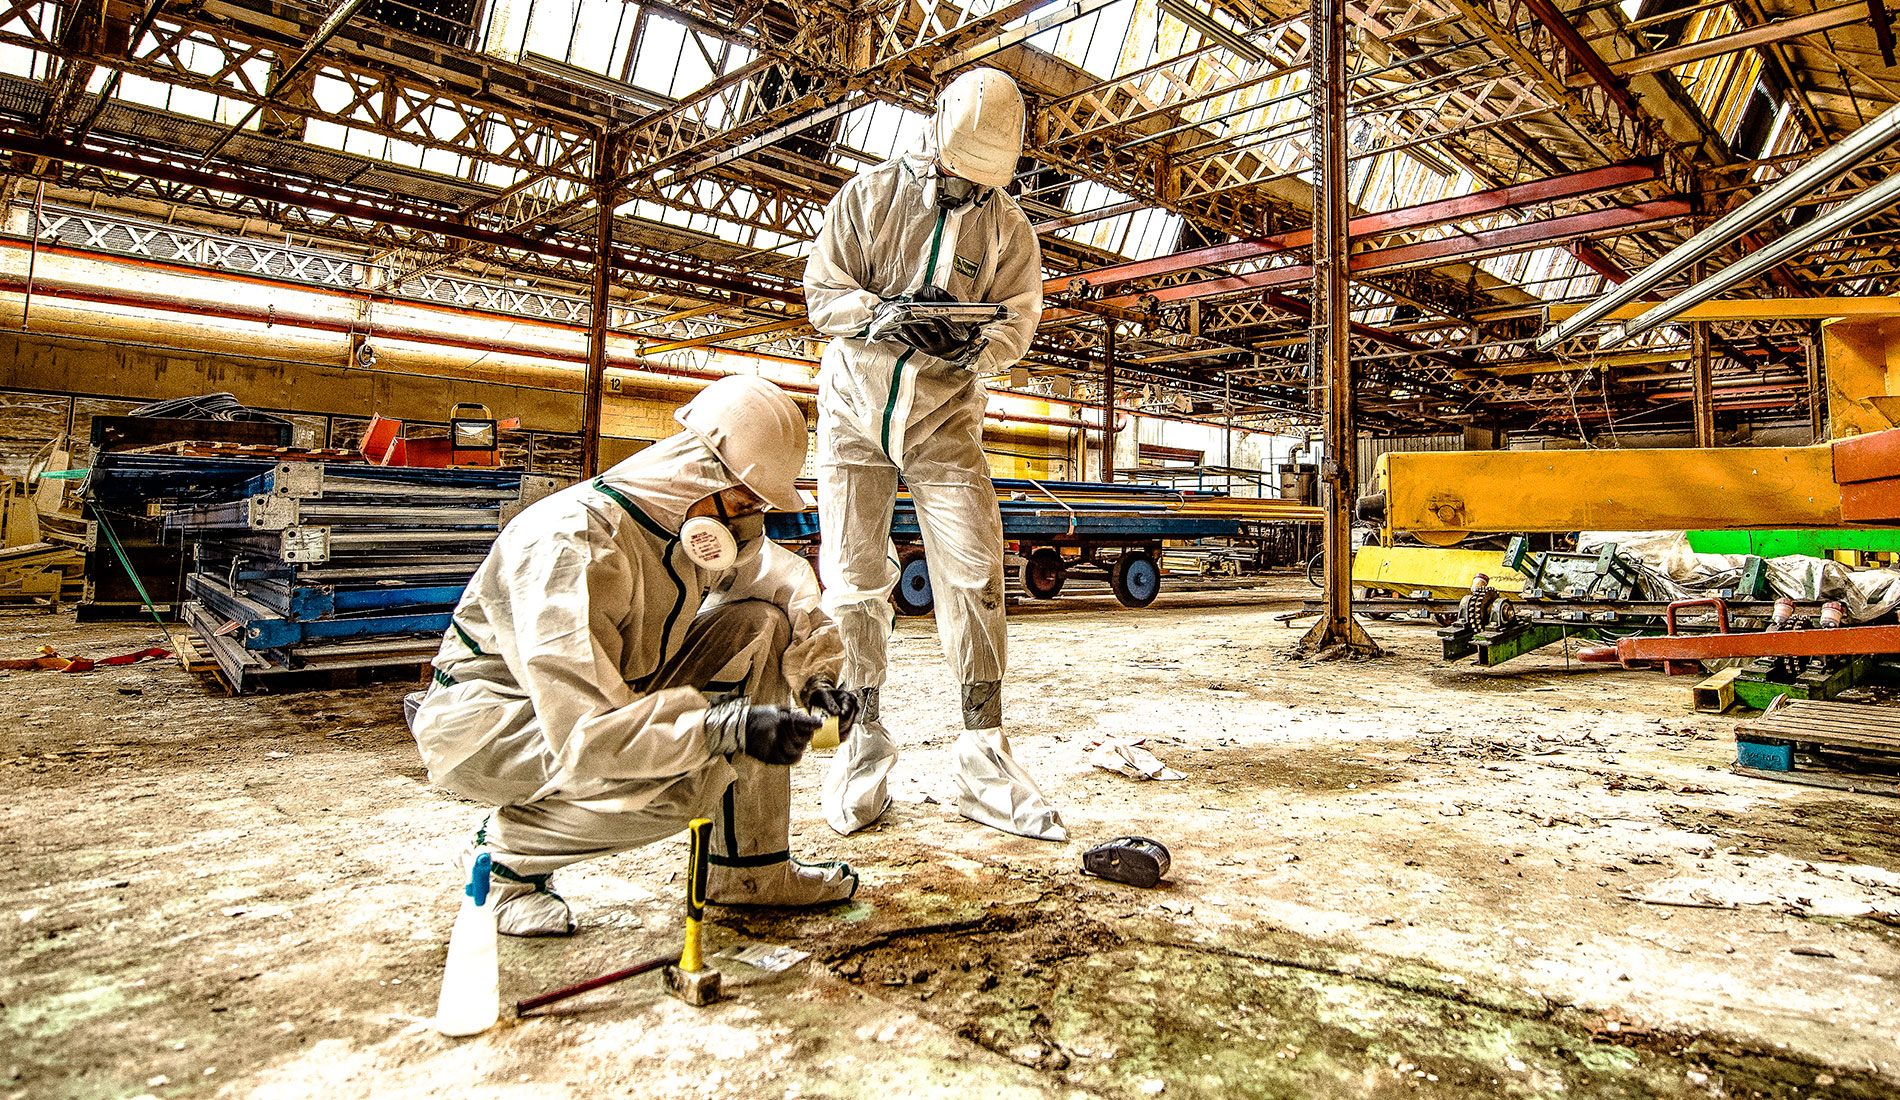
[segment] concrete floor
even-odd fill
[[[822,755],[796,770],[795,851],[854,862],[865,882],[854,903],[817,913],[714,911],[713,947],[749,940],[794,945],[813,957],[777,975],[725,963],[733,998],[696,1011],[641,977],[470,1040],[446,1040],[429,1027],[455,896],[447,860],[472,831],[480,810],[430,787],[398,718],[399,684],[280,697],[227,698],[169,663],[79,674],[0,672],[0,937],[0,1097],[986,1097],[1894,1096],[1900,1088],[1900,830],[1893,801],[1753,780],[1728,773],[1735,720],[1688,713],[1688,681],[1533,657],[1495,671],[1439,664],[1428,628],[1374,623],[1388,659],[1313,666],[1279,656],[1296,635],[1274,619],[1301,590],[1171,595],[1137,613],[1098,596],[1017,609],[1008,706],[1019,754],[1063,810],[1075,839],[1063,846],[1010,838],[959,819],[947,761],[957,710],[929,620],[900,622],[885,711],[907,747],[887,820],[849,839],[833,836],[816,813]],[[563,885],[583,925],[573,939],[503,942],[502,993],[511,1002],[675,947],[684,844],[672,842],[570,870]],[[70,616],[0,616],[0,656],[31,655],[40,644],[94,655],[148,645],[155,628],[75,626]],[[1147,892],[1079,874],[1084,847],[1123,832],[1156,836],[1174,851],[1172,882]],[[1140,783],[1087,765],[1089,742],[1105,734],[1140,737],[1185,779]]]

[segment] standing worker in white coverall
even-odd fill
[[[889,806],[887,780],[898,751],[878,715],[893,613],[888,598],[900,574],[890,549],[889,530],[900,476],[917,506],[944,654],[960,682],[965,730],[954,747],[964,816],[1020,836],[1066,840],[1059,816],[1014,758],[1002,729],[1001,685],[1005,670],[1003,537],[999,509],[980,438],[987,396],[980,377],[1009,370],[1027,351],[1041,316],[1041,269],[1038,237],[1007,192],[1021,152],[1025,105],[1012,79],[996,69],[976,69],[957,78],[940,96],[933,126],[913,152],[870,168],[848,182],[829,206],[803,276],[811,324],[833,338],[824,353],[819,395],[818,472],[825,610],[840,624],[846,655],[841,684],[860,693],[863,715],[856,735],[840,746],[824,786],[823,807],[829,825],[843,834],[871,825]],[[891,324],[907,302],[993,303],[1005,307],[1001,318],[973,327],[930,318]]]
[[[529,506],[504,528],[461,599],[410,724],[433,782],[494,808],[464,859],[490,852],[500,932],[516,935],[563,935],[575,929],[570,909],[549,882],[555,868],[662,840],[701,816],[715,820],[708,899],[721,904],[810,905],[849,898],[858,878],[845,863],[806,865],[789,856],[790,771],[822,721],[788,703],[836,715],[847,732],[858,710],[857,698],[835,687],[844,652],[807,562],[764,537],[763,511],[803,507],[794,483],[807,451],[805,416],[785,393],[761,378],[730,377],[711,384],[675,414],[684,429],[605,472]]]

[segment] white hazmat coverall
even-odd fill
[[[433,782],[496,808],[476,839],[492,856],[501,931],[520,936],[572,931],[569,909],[547,882],[561,865],[662,840],[701,815],[715,820],[708,896],[713,902],[794,905],[845,899],[856,889],[856,875],[844,864],[805,865],[789,857],[790,769],[761,764],[706,727],[710,696],[742,692],[755,704],[785,705],[818,674],[835,676],[844,659],[836,628],[820,608],[817,581],[805,560],[763,537],[762,516],[736,521],[741,551],[733,568],[710,574],[688,558],[677,537],[688,509],[709,495],[739,484],[706,444],[685,431],[653,445],[603,474],[530,505],[503,530],[460,601],[434,665],[434,681],[410,723]]]
[[[1027,775],[1015,764],[1001,729],[1000,685],[1006,668],[1003,539],[999,510],[980,438],[987,397],[980,376],[1005,371],[1023,357],[1041,315],[1041,265],[1038,239],[1016,202],[999,189],[951,211],[940,208],[928,135],[915,151],[868,169],[847,182],[829,206],[803,276],[811,324],[830,336],[820,376],[817,464],[825,606],[843,633],[846,659],[840,686],[860,690],[864,704],[855,733],[839,749],[825,783],[826,820],[841,834],[869,825],[889,806],[886,780],[897,751],[877,712],[893,615],[888,599],[899,574],[888,537],[900,476],[916,504],[944,654],[961,685],[966,731],[957,748],[964,815],[1012,832],[1061,840],[1061,825]],[[897,341],[864,338],[880,303],[913,294],[927,283],[959,301],[1002,304],[1008,316],[981,329],[987,345],[966,369]]]

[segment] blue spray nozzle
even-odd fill
[[[473,864],[469,881],[464,890],[465,894],[478,906],[485,905],[490,890],[492,857],[486,853],[481,853],[476,858]]]

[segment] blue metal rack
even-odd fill
[[[433,654],[468,581],[499,529],[516,511],[558,487],[555,479],[506,470],[383,467],[353,463],[281,462],[265,459],[112,453],[101,455],[89,477],[92,500],[106,507],[143,513],[155,501],[164,509],[164,530],[190,544],[194,571],[187,576],[183,616],[233,687],[242,692],[268,686],[311,671],[418,667]]]

